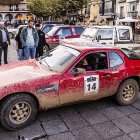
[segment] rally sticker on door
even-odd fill
[[[97,94],[99,89],[99,75],[93,75],[89,76],[85,76],[84,79],[84,90],[85,94]]]

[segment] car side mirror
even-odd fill
[[[86,72],[86,70],[82,68],[75,68],[72,70],[72,74],[75,76],[79,76],[81,74],[85,74]]]

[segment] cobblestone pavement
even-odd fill
[[[27,127],[16,131],[8,131],[4,129],[0,126],[0,140],[140,140],[140,95],[139,98],[136,102],[131,105],[127,106],[120,106],[115,103],[111,98],[105,98],[100,100],[84,103],[82,103],[50,110],[46,111],[39,111],[38,115],[33,123]],[[9,55],[11,55],[9,58],[10,62],[17,59],[16,53],[15,49],[13,44],[13,46],[9,47]]]

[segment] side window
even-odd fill
[[[110,67],[113,67],[123,64],[123,60],[122,59],[118,54],[119,53],[113,52],[109,52],[110,63]]]
[[[113,38],[113,29],[100,29],[97,34],[97,37],[100,37],[100,40],[112,40]]]
[[[83,68],[87,71],[91,71],[100,70],[107,69],[108,67],[107,59],[107,55],[106,52],[99,52],[95,53],[92,53],[85,56],[76,66],[76,68]]]
[[[80,27],[74,27],[76,34],[82,35],[81,34],[84,30],[84,28]]]
[[[64,37],[72,36],[72,33],[70,28],[62,28],[57,32],[56,36],[57,35]]]
[[[118,30],[119,32],[119,39],[122,40],[130,40],[130,33],[129,29],[120,29]]]

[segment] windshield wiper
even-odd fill
[[[44,60],[45,63],[48,67],[50,70],[50,67],[48,63]]]

